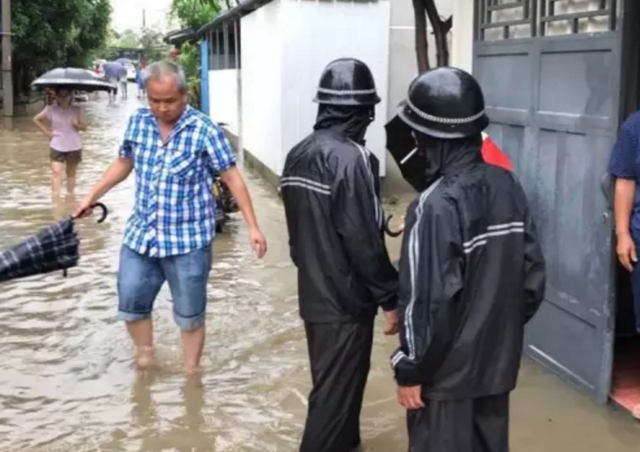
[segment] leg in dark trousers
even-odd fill
[[[364,324],[321,324],[309,323],[305,324],[310,359],[313,387],[309,400],[308,414],[300,452],[350,452],[360,444],[360,425],[359,421],[364,392],[370,367],[370,360],[372,347],[374,324],[372,320]]]
[[[427,400],[425,409],[408,412],[407,419],[409,438],[409,452],[509,452],[509,394],[473,399],[439,401]]]

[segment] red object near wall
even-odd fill
[[[504,153],[501,150],[493,141],[487,134],[483,134],[483,144],[481,149],[483,158],[486,163],[492,164],[503,168],[509,171],[513,171],[513,165],[511,159]]]

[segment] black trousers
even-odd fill
[[[350,452],[360,445],[360,416],[365,388],[369,371],[374,329],[374,319],[363,324],[327,324],[305,323],[313,386],[309,399],[308,415],[303,436],[300,452]]]
[[[473,399],[442,401],[427,400],[425,409],[408,412],[407,421],[409,436],[409,452],[509,452],[509,394]]]

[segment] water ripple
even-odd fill
[[[132,367],[131,347],[123,326],[116,320],[116,276],[122,230],[132,207],[133,183],[130,179],[104,198],[112,213],[107,222],[99,225],[89,220],[78,221],[82,255],[79,267],[70,270],[68,279],[57,273],[3,284],[0,294],[0,450],[13,452],[102,451],[296,451],[304,419],[309,381],[304,334],[298,317],[294,268],[289,260],[282,207],[273,190],[250,172],[246,173],[258,215],[269,240],[269,253],[265,261],[257,261],[250,251],[242,218],[237,214],[215,244],[213,268],[209,284],[208,338],[203,363],[205,371],[201,383],[186,382],[181,374],[181,350],[179,334],[172,320],[170,294],[166,287],[159,293],[154,320],[161,369],[150,375],[138,376]],[[0,130],[4,164],[0,165],[0,248],[9,247],[40,228],[71,213],[76,200],[70,199],[51,205],[47,144],[28,120],[19,119],[12,130]],[[108,105],[104,96],[85,105],[91,126],[84,136],[84,159],[78,174],[78,191],[85,194],[114,157],[129,114],[139,105],[135,98],[124,104]],[[396,425],[400,418],[392,416],[382,424]]]

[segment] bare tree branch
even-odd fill
[[[450,16],[443,22],[443,31],[448,34],[451,31],[453,24],[452,20],[453,18],[454,17]]]
[[[449,65],[450,56],[447,38],[448,34],[452,28],[453,22],[452,16],[443,20],[439,14],[435,0],[412,0],[414,10],[415,24],[415,40],[416,54],[419,72],[422,73],[430,69],[431,65],[429,59],[429,45],[427,37],[427,17],[433,31],[436,47],[437,66],[445,66]]]
[[[427,29],[427,22],[425,12],[425,7],[422,0],[412,0],[413,4],[415,21],[415,44],[418,69],[419,73],[421,74],[429,70],[430,66],[428,50]]]
[[[449,63],[449,52],[447,38],[447,34],[451,27],[448,23],[452,25],[452,20],[442,21],[439,14],[434,0],[423,0],[425,9],[430,22],[432,26],[436,44],[437,54],[437,66],[447,66]]]

